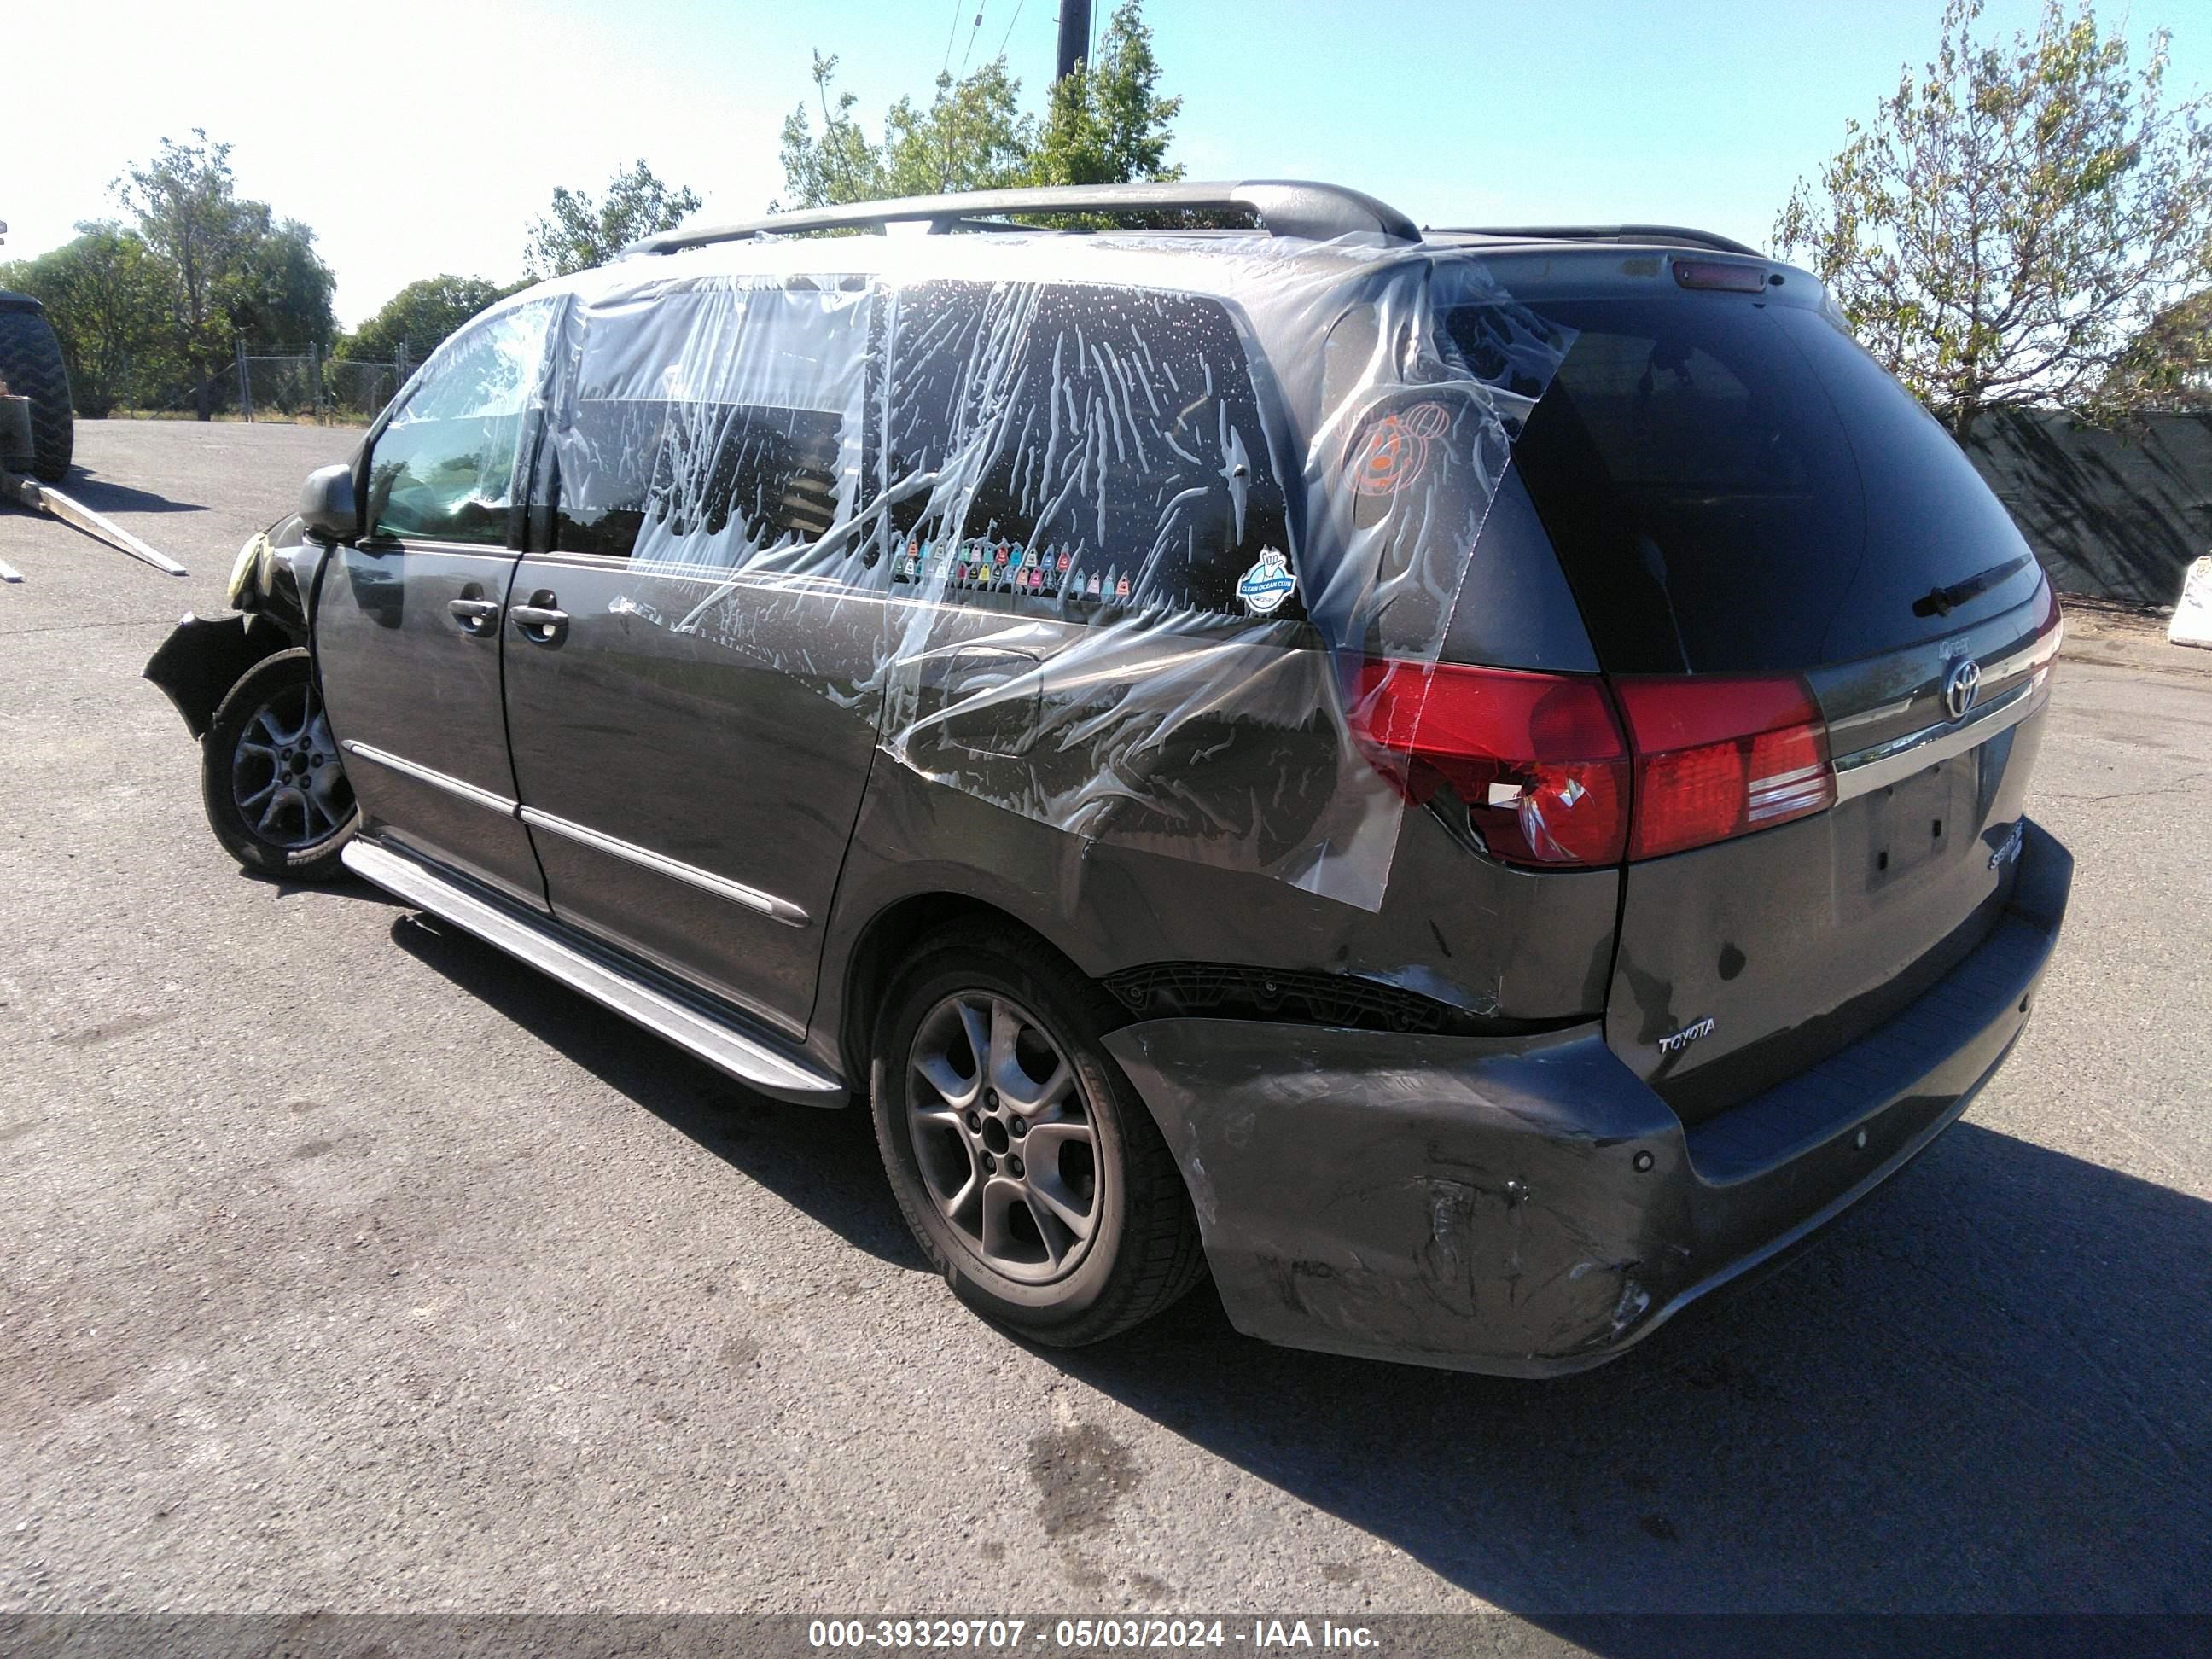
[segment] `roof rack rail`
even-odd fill
[[[1656,224],[1627,224],[1607,226],[1435,227],[1431,234],[1472,234],[1526,240],[1556,240],[1680,246],[1708,248],[1759,258],[1765,257],[1750,246],[1717,234],[1685,227]]]
[[[1422,233],[1405,214],[1362,192],[1326,184],[1287,179],[1233,182],[1178,182],[1006,189],[868,202],[784,213],[729,225],[665,232],[635,242],[625,253],[666,254],[715,243],[806,231],[878,228],[892,222],[927,222],[933,234],[972,225],[978,215],[1068,213],[1134,215],[1163,210],[1249,212],[1271,236],[1326,240],[1347,234],[1376,234],[1392,240],[1418,242]]]

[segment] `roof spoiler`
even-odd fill
[[[1347,188],[1309,181],[1257,180],[1236,182],[1176,182],[1006,189],[867,202],[792,211],[724,226],[664,232],[635,243],[625,253],[665,254],[716,243],[810,231],[878,228],[893,222],[926,222],[932,234],[959,229],[1024,228],[991,224],[981,216],[1068,213],[1136,216],[1163,211],[1243,212],[1252,216],[1268,235],[1325,240],[1349,234],[1377,234],[1390,241],[1419,242],[1422,233],[1406,215],[1370,196]]]
[[[1688,246],[1716,250],[1762,258],[1766,257],[1750,246],[1717,234],[1680,226],[1653,224],[1627,224],[1607,226],[1437,227],[1431,234],[1473,235],[1528,240],[1569,240]]]

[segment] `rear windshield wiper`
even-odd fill
[[[1913,603],[1912,612],[1918,617],[1942,616],[2008,579],[2032,561],[2024,555],[1988,568],[1949,586],[1939,586]]]

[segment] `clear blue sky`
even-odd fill
[[[112,213],[106,181],[195,125],[232,142],[240,190],[312,225],[337,276],[340,318],[358,323],[407,280],[446,270],[508,280],[519,272],[525,228],[559,184],[596,188],[637,155],[706,197],[709,218],[755,215],[781,186],[775,145],[781,118],[807,94],[810,49],[839,53],[842,78],[872,118],[902,91],[924,95],[949,50],[954,69],[1006,50],[1033,103],[1050,76],[1058,0],[359,0],[341,9],[276,0],[92,0],[36,6],[42,63],[88,67],[98,92],[60,72],[13,78],[0,108],[0,217],[12,223],[2,258],[33,254],[70,239],[75,220]],[[1186,99],[1173,153],[1195,177],[1306,176],[1361,186],[1427,222],[1651,220],[1693,223],[1761,244],[1789,191],[1934,44],[1940,0],[1864,0],[1836,8],[1730,0],[1498,3],[1483,0],[1404,0],[1387,6],[1295,0],[1149,0],[1167,88]],[[2212,0],[2133,0],[2127,30],[2139,52],[2154,26],[2172,30],[2172,88],[2212,88]],[[2031,27],[2036,0],[1990,0],[1984,26]]]

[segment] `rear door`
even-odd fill
[[[805,1031],[829,908],[875,749],[881,600],[866,590],[864,549],[817,550],[854,497],[869,314],[867,296],[831,283],[745,288],[712,284],[576,309],[567,331],[570,377],[559,389],[539,476],[537,544],[520,562],[505,640],[507,714],[519,798],[556,915],[797,1035]]]
[[[1575,341],[1514,451],[1515,465],[1542,515],[1639,755],[1636,816],[1607,1024],[1612,1045],[1688,1119],[1725,1108],[1852,1041],[1925,990],[1984,936],[2011,885],[2013,850],[2057,639],[2056,607],[2031,551],[1953,440],[1823,312],[1755,277],[1734,290],[1710,286],[1716,262],[1607,257],[1611,271],[1646,271],[1553,295],[1516,291]]]
[[[544,903],[539,869],[516,814],[501,701],[501,627],[522,517],[517,477],[539,398],[547,333],[558,301],[518,306],[472,325],[441,345],[369,447],[365,536],[337,550],[323,577],[314,620],[314,647],[331,720],[362,810],[365,831],[487,883],[535,907]]]

